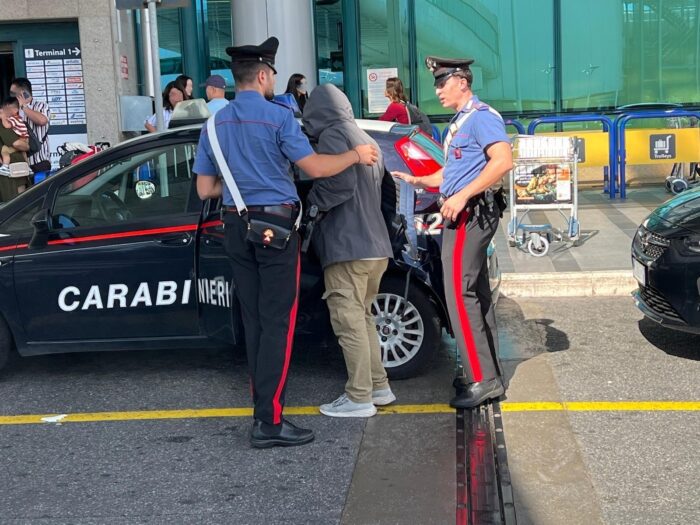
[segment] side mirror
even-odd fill
[[[32,226],[34,227],[35,233],[47,233],[50,228],[50,222],[51,218],[48,209],[43,209],[38,212],[32,217],[31,222]]]
[[[48,209],[42,209],[32,217],[31,222],[34,229],[34,233],[29,243],[29,248],[32,249],[42,248],[46,246],[48,239],[48,234],[50,227],[51,216]]]

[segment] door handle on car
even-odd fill
[[[154,242],[166,246],[186,246],[192,242],[192,235],[187,232],[179,232],[175,233],[163,235],[157,238]]]

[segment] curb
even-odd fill
[[[552,272],[548,273],[503,273],[499,293],[506,297],[581,297],[604,296],[629,296],[638,286],[630,270],[617,270],[613,271]]]

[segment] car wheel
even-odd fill
[[[11,333],[7,324],[4,319],[0,318],[0,370],[6,365],[11,351],[13,347],[13,341]]]
[[[420,373],[433,359],[439,347],[440,341],[440,321],[435,307],[424,291],[414,285],[410,286],[407,301],[404,297],[405,282],[395,277],[383,280],[378,294],[372,304],[372,311],[374,315],[381,348],[383,364],[390,379],[400,379],[412,377]]]

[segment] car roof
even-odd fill
[[[404,131],[406,126],[392,122],[366,119],[354,119],[358,126],[365,131],[391,132],[399,128]],[[144,137],[159,137],[184,131],[201,130],[205,122],[198,124],[193,124],[174,128],[142,135],[124,141],[117,144],[120,146],[144,140]],[[301,119],[297,117],[297,121],[301,124]]]

